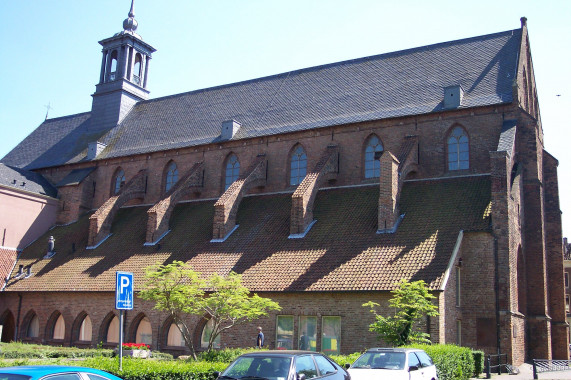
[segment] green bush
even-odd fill
[[[110,357],[114,355],[113,349],[84,349],[73,347],[64,347],[46,346],[14,342],[12,343],[0,343],[0,358],[5,359],[37,359],[60,358],[71,358],[102,357]]]
[[[474,377],[478,377],[484,370],[484,352],[482,351],[477,350],[473,350],[472,353],[474,360]]]
[[[345,367],[345,364],[351,364],[363,353],[358,352],[348,355],[329,355],[329,357],[342,367]]]
[[[217,362],[230,363],[239,356],[243,354],[248,352],[255,351],[255,348],[241,349],[243,348],[226,348],[221,350],[214,350],[201,352],[198,356],[199,361],[213,362]]]
[[[439,380],[465,380],[471,378],[475,372],[474,358],[470,349],[466,347],[461,347],[454,345],[438,345],[414,345],[409,347],[411,347],[423,349],[432,359],[435,363]]]
[[[223,371],[226,367],[228,363],[222,363],[183,361],[176,360],[170,361],[163,361],[131,358],[123,357],[123,371],[119,372],[119,362],[118,358],[89,358],[82,362],[80,366],[83,366],[100,369],[116,375],[125,380],[215,380],[214,371]]]

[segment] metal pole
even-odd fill
[[[491,368],[490,355],[488,355],[486,359],[486,379],[491,379]]]
[[[123,342],[124,330],[123,326],[124,314],[124,310],[120,310],[120,323],[119,344],[119,371],[122,371],[123,351]]]
[[[533,379],[538,379],[538,376],[536,363],[535,359],[532,360],[533,364]]]

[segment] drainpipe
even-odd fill
[[[494,287],[495,291],[496,325],[497,347],[497,354],[499,355],[501,352],[501,347],[500,342],[501,344],[500,327],[500,312],[499,289],[499,267],[498,240],[494,232],[493,234],[494,240],[494,254],[495,270]]]
[[[14,341],[18,341],[19,329],[20,323],[20,319],[22,303],[22,297],[21,293],[18,293],[19,300],[18,305],[17,318],[14,335]]]

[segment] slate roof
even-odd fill
[[[90,174],[97,168],[95,167],[87,167],[89,168],[76,169],[72,170],[69,174],[56,184],[56,187],[60,187],[73,185],[77,185],[80,183]]]
[[[0,186],[9,187],[14,189],[48,196],[53,198],[57,197],[57,189],[52,186],[43,176],[34,172],[13,167],[0,163]]]
[[[180,260],[188,262],[198,271],[206,275],[213,273],[226,274],[233,270],[243,274],[243,282],[252,291],[342,291],[391,290],[400,278],[426,281],[432,289],[439,289],[460,231],[488,230],[490,225],[490,180],[488,175],[470,178],[406,182],[401,197],[401,211],[406,214],[395,234],[376,234],[379,185],[318,191],[313,215],[317,221],[304,239],[288,239],[291,194],[249,196],[243,199],[237,215],[238,228],[224,243],[210,243],[214,210],[213,201],[199,201],[177,205],[171,220],[171,231],[157,246],[143,247],[147,206],[121,208],[113,224],[111,236],[95,250],[85,250],[89,223],[87,214],[74,224],[53,229],[23,251],[17,265],[32,265],[33,277],[21,280],[10,280],[5,291],[115,291],[115,271],[134,272],[136,284],[142,284],[144,268],[151,264]],[[50,259],[41,259],[46,253],[48,235],[54,235],[56,255]]]
[[[223,121],[233,119],[242,124],[234,139],[265,136],[355,122],[422,114],[443,110],[442,101],[445,87],[460,85],[465,93],[461,107],[474,107],[512,102],[512,83],[515,77],[522,30],[517,29],[504,32],[443,43],[294,71],[258,79],[175,95],[137,103],[121,124],[103,136],[88,135],[89,113],[46,121],[13,151],[3,158],[2,162],[30,169],[53,166],[81,161],[86,155],[87,143],[98,139],[108,145],[97,159],[187,147],[218,142]]]

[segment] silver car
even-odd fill
[[[382,379],[401,380],[436,380],[438,379],[435,365],[430,357],[423,350],[406,348],[373,348],[368,350],[353,363],[348,370],[352,380],[377,380]]]

